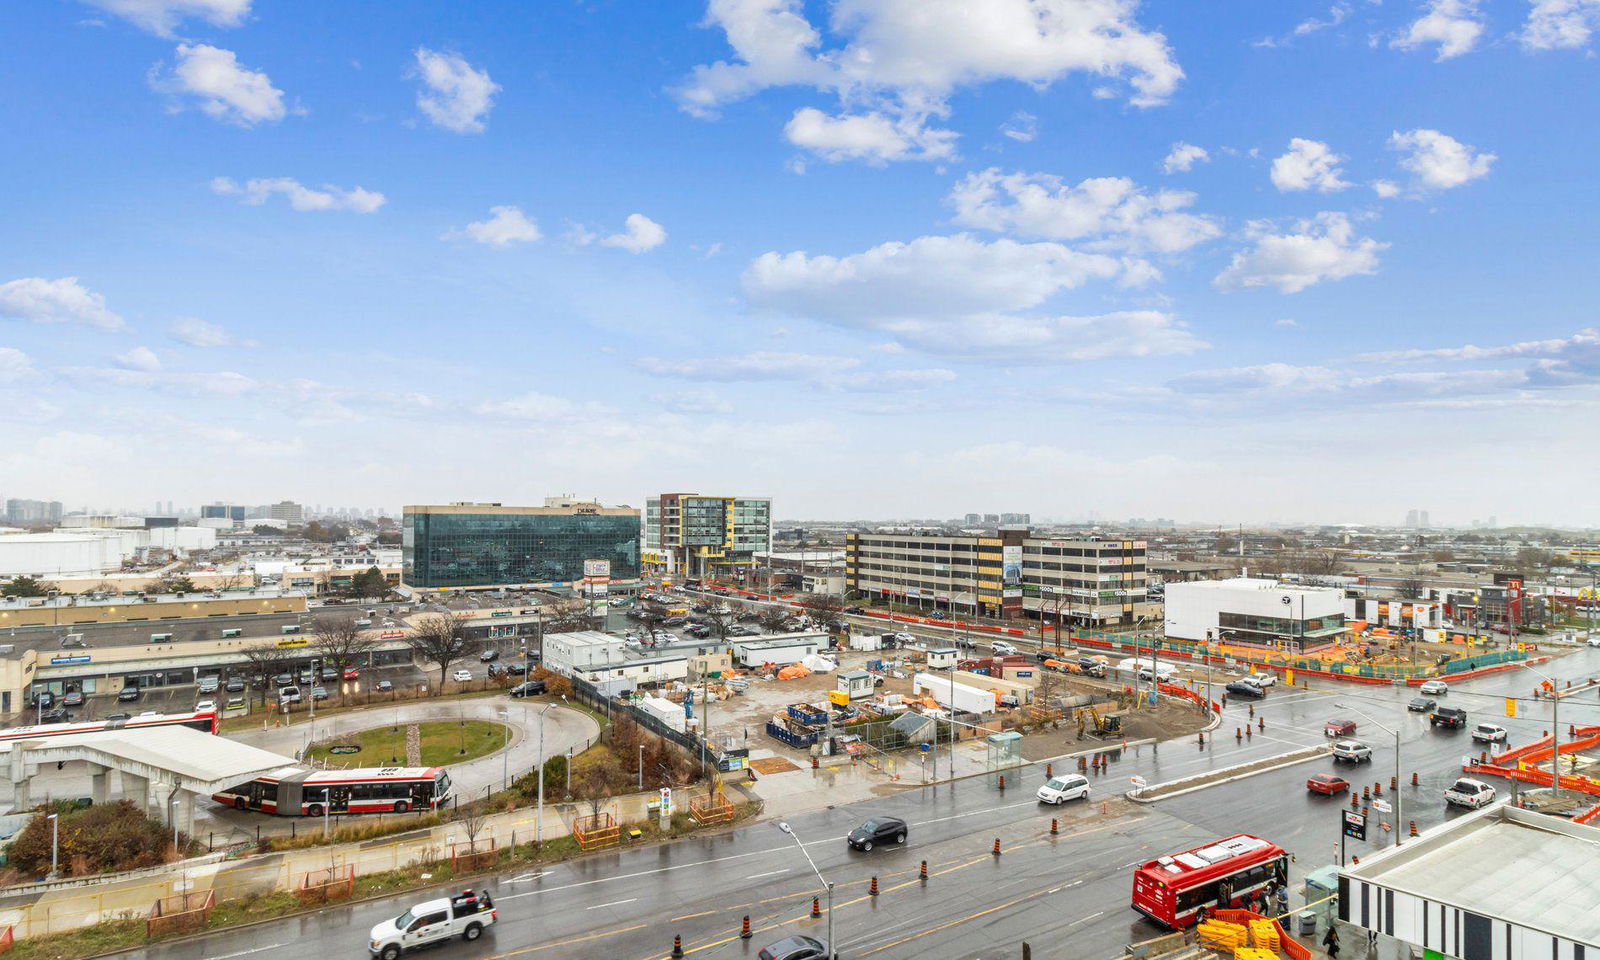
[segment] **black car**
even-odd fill
[[[1431,713],[1429,718],[1431,726],[1444,726],[1450,728],[1460,728],[1465,726],[1467,722],[1467,715],[1465,710],[1459,708],[1445,707],[1439,707]]]
[[[274,685],[279,688],[294,685],[295,679],[293,674],[289,673],[280,673],[274,677]]]
[[[123,712],[105,714],[104,721],[125,721],[131,719],[131,714]]]
[[[522,663],[517,663],[513,662],[506,665],[503,671],[510,675],[522,676],[526,674],[528,670],[527,666]]]
[[[875,845],[904,844],[908,835],[908,826],[906,822],[897,818],[887,817],[875,817],[864,822],[847,835],[847,843],[850,847],[864,851],[871,851]]]
[[[489,662],[498,659],[500,653],[498,649],[492,648],[482,650],[479,656],[480,662]]]
[[[242,678],[232,677],[226,681],[224,688],[226,692],[233,693],[241,693],[245,691],[245,683]]]
[[[828,960],[828,946],[826,942],[803,935],[795,935],[768,945],[758,952],[758,960]]]
[[[329,667],[325,667],[320,670],[319,679],[323,682],[337,682],[339,679],[339,674],[336,669]]]
[[[327,700],[329,696],[328,691],[323,686],[316,686],[311,689],[311,698],[318,701]]]
[[[84,694],[79,691],[69,691],[64,693],[61,699],[61,705],[64,707],[75,707],[82,706],[85,701]]]
[[[1263,698],[1267,695],[1265,689],[1247,681],[1239,680],[1228,683],[1225,688],[1228,694],[1235,696],[1249,698]]]
[[[117,698],[119,702],[132,702],[140,700],[142,695],[142,689],[136,686],[125,686],[119,693]]]
[[[65,723],[71,720],[67,710],[63,707],[57,707],[53,709],[42,711],[39,717],[40,722],[45,724],[58,723]]]
[[[394,689],[393,684],[390,680],[378,680],[375,687],[375,692],[389,692]]]
[[[534,679],[513,686],[509,691],[510,696],[520,698],[544,694],[546,687],[545,681]]]
[[[1408,702],[1407,709],[1413,712],[1430,712],[1436,707],[1437,703],[1434,699],[1419,696],[1412,699]]]
[[[55,705],[55,695],[47,691],[39,691],[33,697],[32,704],[36,707],[47,710],[51,708]]]

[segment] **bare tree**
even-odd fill
[[[574,785],[578,796],[589,804],[591,816],[598,818],[602,807],[613,796],[624,781],[624,775],[613,755],[607,755],[586,766],[579,774]]]
[[[277,646],[275,642],[242,649],[240,653],[245,659],[245,667],[248,679],[260,692],[260,701],[265,704],[268,692],[278,675],[289,672],[295,657],[290,649]]]
[[[844,599],[836,593],[813,593],[806,596],[800,603],[801,608],[813,619],[822,624],[826,625],[839,618],[845,608]]]
[[[638,607],[638,620],[647,631],[654,631],[667,617],[666,608],[652,601],[641,601]]]
[[[438,667],[441,673],[440,683],[435,694],[442,692],[451,665],[461,659],[470,644],[467,631],[468,618],[459,614],[441,613],[421,619],[404,639],[415,655],[425,662]]]
[[[765,632],[779,632],[785,629],[785,625],[792,615],[786,607],[775,605],[761,607],[759,615],[758,624]]]
[[[1398,582],[1395,588],[1401,599],[1424,599],[1426,592],[1426,585],[1420,577],[1412,576]]]
[[[328,666],[341,671],[346,667],[359,666],[381,642],[376,634],[358,627],[353,617],[320,617],[313,623],[314,636],[311,643],[312,650]],[[343,683],[340,687],[341,699],[345,696]]]
[[[540,607],[543,630],[546,634],[569,632],[592,629],[594,618],[590,615],[587,602],[579,598],[561,598],[543,603]]]

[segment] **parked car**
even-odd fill
[[[685,617],[677,616],[669,617],[661,621],[663,627],[680,627],[688,622]]]
[[[302,698],[301,690],[297,686],[289,685],[279,689],[278,694],[278,700],[281,705],[287,705],[301,702]]]
[[[1472,808],[1480,808],[1494,801],[1496,796],[1496,790],[1487,783],[1471,778],[1460,778],[1443,794],[1447,804]]]
[[[850,831],[846,838],[848,846],[864,851],[871,851],[875,845],[898,844],[905,844],[908,834],[908,825],[904,820],[890,817],[876,817],[867,820],[856,828]]]
[[[1333,745],[1332,756],[1335,762],[1342,761],[1356,763],[1372,761],[1371,747],[1358,741],[1350,740],[1340,740]]]
[[[1496,724],[1488,723],[1478,723],[1471,732],[1471,738],[1475,741],[1487,743],[1506,742],[1508,735],[1507,729]]]
[[[510,675],[522,676],[526,674],[528,669],[525,663],[513,662],[505,665],[504,672]]]
[[[84,694],[79,691],[68,691],[61,696],[61,705],[64,707],[79,707],[83,705],[85,701]]]
[[[225,692],[230,693],[244,693],[246,686],[244,679],[239,677],[229,677],[224,685]]]
[[[316,676],[313,670],[308,667],[300,670],[298,674],[299,684],[308,686],[316,682]]]
[[[327,689],[319,685],[311,688],[311,697],[313,701],[318,701],[327,700],[329,696]]]
[[[218,690],[221,682],[217,676],[208,676],[199,678],[196,685],[197,693],[203,695],[215,694]]]
[[[480,662],[488,663],[499,658],[500,654],[499,650],[495,648],[487,648],[481,651],[478,658]]]
[[[353,666],[348,666],[342,669],[342,680],[355,680],[359,679],[360,675],[359,669]]]
[[[1037,797],[1041,802],[1058,805],[1067,801],[1077,799],[1088,799],[1090,795],[1090,784],[1088,778],[1074,774],[1055,777],[1047,781],[1037,792]]]
[[[1248,698],[1263,698],[1267,695],[1264,689],[1252,683],[1242,680],[1237,680],[1226,685],[1225,690],[1230,695]]]
[[[795,935],[768,945],[757,952],[757,960],[826,960],[829,956],[829,949],[826,941],[802,935]]]
[[[196,713],[213,712],[217,712],[217,705],[215,700],[211,699],[204,699],[197,702],[194,709]]]
[[[521,698],[543,694],[547,688],[544,680],[535,679],[522,682],[512,687],[508,692],[511,697]]]
[[[470,670],[462,668],[454,671],[452,675],[452,679],[457,682],[470,682],[473,678]]]
[[[990,644],[993,655],[998,656],[1003,656],[1016,655],[1019,651],[1014,645],[1006,641],[998,640]]]
[[[1347,791],[1350,786],[1349,781],[1336,775],[1323,773],[1314,775],[1308,779],[1306,784],[1308,791],[1330,796]]]
[[[108,722],[115,721],[125,721],[131,719],[131,714],[124,712],[118,712],[105,715],[104,720]]]
[[[1326,737],[1332,738],[1348,736],[1356,732],[1358,724],[1354,720],[1342,718],[1329,719],[1325,724],[1324,733]]]
[[[1429,717],[1430,725],[1437,727],[1442,726],[1449,728],[1460,728],[1465,726],[1467,722],[1467,715],[1465,710],[1459,708],[1439,707]]]
[[[124,686],[119,693],[117,698],[119,702],[134,702],[140,700],[143,692],[139,686]]]
[[[295,680],[293,673],[284,672],[279,674],[274,677],[274,685],[280,688],[293,685]]]
[[[325,667],[320,670],[318,679],[324,683],[337,682],[339,675],[338,671],[332,667]]]
[[[1177,677],[1173,670],[1163,665],[1158,665],[1153,675],[1149,666],[1139,667],[1136,673],[1137,680],[1148,683],[1153,676],[1161,683],[1170,683],[1176,681]],[[1259,686],[1251,682],[1247,677],[1239,681],[1261,690]]]
[[[369,937],[369,953],[380,960],[394,960],[404,951],[446,940],[458,935],[469,942],[477,940],[487,928],[497,922],[497,911],[488,891],[476,893],[469,889],[455,896],[419,903],[395,919],[383,921],[371,929]]]
[[[375,686],[375,692],[390,692],[394,689],[393,684],[390,680],[384,679],[377,682]]]
[[[690,635],[702,639],[709,637],[712,632],[711,628],[703,624],[694,624],[687,628],[684,632]]]
[[[1431,698],[1418,696],[1411,699],[1407,705],[1407,709],[1412,712],[1426,713],[1434,710],[1437,705],[1437,701]]]
[[[1439,695],[1448,694],[1449,690],[1447,683],[1441,680],[1431,680],[1424,683],[1419,687],[1419,691],[1424,694],[1433,695]]]

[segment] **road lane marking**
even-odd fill
[[[587,910],[599,909],[627,904],[628,903],[636,902],[639,898],[631,898],[629,899],[594,905],[584,908]]]
[[[232,953],[213,958],[213,960],[229,960],[268,950],[274,949],[287,945],[284,943],[275,943]]]
[[[526,874],[511,878],[506,883],[513,883],[540,879],[548,874],[544,870],[537,873]]]
[[[788,868],[772,871],[748,876],[746,879],[750,880],[776,876],[789,872]]]
[[[677,922],[685,920],[707,916],[720,912],[716,910],[710,910],[697,913],[675,917],[671,918],[669,922]]]

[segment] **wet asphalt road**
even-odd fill
[[[1333,860],[1344,799],[1307,794],[1304,778],[1336,767],[1321,759],[1144,806],[1113,799],[1108,815],[1099,814],[1099,799],[1118,796],[1135,773],[1156,783],[1321,742],[1323,721],[1359,709],[1402,733],[1404,816],[1425,829],[1449,816],[1440,796],[1472,748],[1467,731],[1433,731],[1423,715],[1404,711],[1412,689],[1339,685],[1292,691],[1280,687],[1256,707],[1268,728],[1240,745],[1230,735],[1248,714],[1244,705],[1229,705],[1219,739],[1202,751],[1190,741],[1132,751],[1096,781],[1096,800],[1057,809],[1038,806],[1030,797],[1042,771],[1020,773],[1026,788],[1001,794],[981,778],[928,787],[791,819],[823,874],[835,883],[835,936],[843,957],[1016,958],[1025,939],[1039,958],[1112,958],[1128,943],[1161,933],[1128,908],[1131,869],[1139,862],[1238,832],[1257,833],[1297,853],[1294,879]],[[495,960],[512,957],[664,959],[679,934],[688,955],[709,959],[754,957],[759,947],[794,931],[823,937],[827,921],[809,919],[810,903],[821,887],[792,841],[769,822],[720,834],[500,875],[492,882],[502,921],[477,944],[451,941],[416,954],[441,960]],[[196,940],[128,952],[141,960],[293,960],[363,956],[368,928],[426,896],[415,894],[278,921]],[[1505,718],[1503,696],[1528,696],[1537,680],[1519,671],[1455,684],[1443,701],[1468,709],[1469,725],[1485,719],[1509,727],[1514,745],[1548,730],[1549,704],[1522,704],[1522,718]],[[907,847],[851,853],[843,835],[868,815],[901,815],[913,825]],[[1355,716],[1374,763],[1338,770],[1359,785],[1381,780],[1386,794],[1393,769],[1393,738]],[[1563,679],[1600,675],[1600,649],[1585,649],[1539,669]],[[1600,722],[1600,698],[1591,693],[1563,705],[1562,726]],[[738,939],[740,920],[747,913],[757,934],[750,941]],[[878,876],[881,896],[868,897],[868,879]],[[1061,818],[1061,836],[1048,836],[1051,816]],[[1389,837],[1375,829],[1367,848],[1375,849]],[[930,864],[927,884],[916,877],[922,859]],[[997,859],[989,851],[997,836],[1004,852]],[[1408,786],[1412,769],[1419,771],[1421,786]]]

